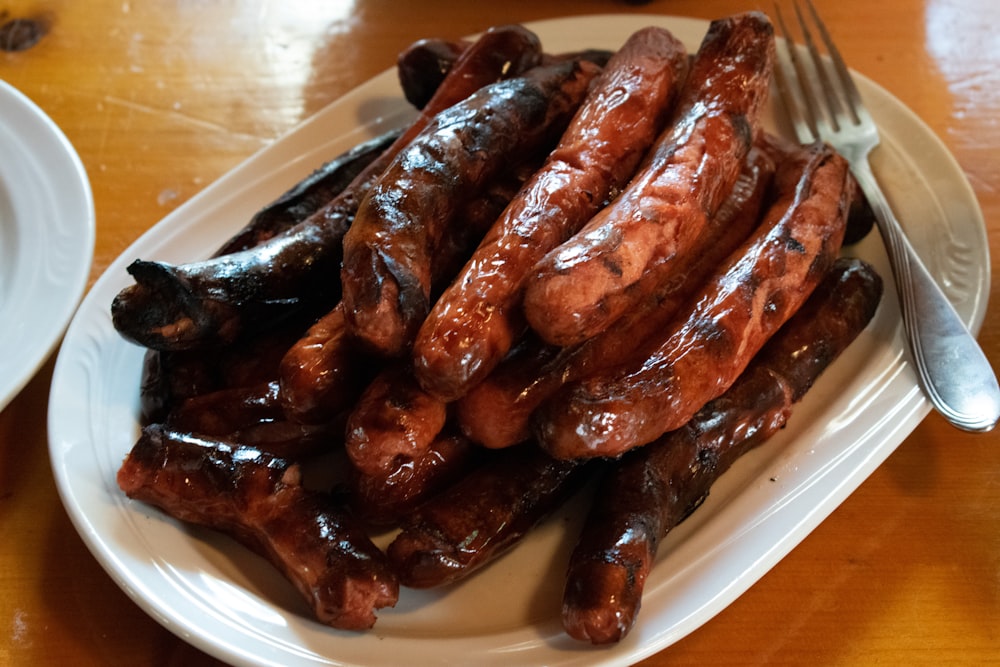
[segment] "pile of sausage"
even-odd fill
[[[881,280],[865,262],[840,257],[841,246],[867,234],[871,221],[843,159],[827,146],[788,145],[762,129],[760,117],[770,83],[775,38],[767,16],[753,12],[715,20],[693,55],[670,32],[654,26],[638,31],[614,52],[545,53],[536,35],[520,26],[498,26],[471,43],[423,39],[400,56],[398,69],[405,96],[420,112],[408,127],[367,142],[334,159],[267,207],[209,259],[179,266],[138,259],[128,269],[134,280],[112,303],[113,324],[124,337],[148,348],[142,373],[142,434],[117,475],[123,491],[178,518],[224,531],[271,561],[303,594],[319,620],[339,629],[371,628],[378,609],[396,604],[400,587],[434,587],[456,582],[501,555],[589,480],[599,487],[568,567],[562,618],[570,636],[600,644],[618,641],[632,628],[659,540],[691,512],[735,459],[783,426],[793,405],[870,320],[881,297]],[[370,532],[391,527],[398,532],[384,552],[371,543]],[[322,465],[324,484],[302,481]]]

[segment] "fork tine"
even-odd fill
[[[840,125],[838,119],[843,111],[844,107],[829,76],[828,69],[820,52],[817,47],[798,2],[794,2],[793,5],[805,45],[811,57],[812,65],[820,80],[819,87],[823,94],[826,103],[827,119],[835,131],[839,131]],[[825,34],[812,4],[807,0],[813,17],[820,26],[821,37]],[[824,39],[828,49],[832,43]]]
[[[826,48],[842,87],[850,103],[846,105],[854,123],[861,122],[865,109],[861,97],[847,66],[811,0],[805,0],[808,9]]]
[[[775,82],[783,99],[785,111],[797,134],[800,142],[806,143],[820,139],[820,135],[817,125],[817,115],[813,97],[810,93],[808,82],[803,66],[797,55],[797,49],[784,21],[780,7],[775,3],[775,18],[781,35],[784,39],[784,54],[779,50],[777,54],[777,66],[775,70]],[[808,132],[811,136],[804,136],[804,132]]]

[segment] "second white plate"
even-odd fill
[[[0,357],[0,410],[23,388],[54,348],[73,314],[86,285],[92,260],[95,234],[94,209],[89,181],[77,153],[57,125],[32,101],[4,81],[0,81],[0,251],[0,348],[5,351]]]

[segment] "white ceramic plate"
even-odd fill
[[[54,348],[73,314],[86,285],[92,260],[95,230],[93,202],[87,175],[74,149],[55,123],[28,98],[5,82],[0,80],[0,323],[0,348],[6,351],[0,355],[0,411],[23,388]]]
[[[742,593],[800,541],[875,469],[930,410],[904,357],[897,302],[889,289],[873,323],[810,392],[780,436],[745,457],[714,487],[709,501],[665,540],[647,587],[638,627],[619,645],[604,650],[582,645],[563,636],[558,616],[564,568],[577,523],[572,508],[547,522],[510,553],[468,581],[439,592],[403,591],[397,608],[383,611],[373,632],[361,634],[342,633],[316,624],[291,588],[267,564],[221,536],[185,526],[123,496],[114,482],[117,468],[137,437],[137,387],[143,350],[123,342],[112,329],[108,308],[114,295],[130,282],[124,267],[136,257],[184,262],[202,256],[242,225],[256,209],[331,156],[393,124],[406,112],[391,71],[360,87],[230,173],[163,220],[111,265],[89,294],[68,331],[53,380],[49,425],[52,461],[62,498],[75,524],[97,559],[134,600],[168,628],[202,649],[232,663],[251,665],[396,665],[402,658],[409,664],[546,665],[626,665],[663,648],[700,626]],[[989,265],[983,217],[962,172],[942,145],[916,117],[882,89],[863,79],[861,85],[886,138],[876,166],[915,242],[967,321],[978,330],[988,301]],[[656,16],[598,16],[534,23],[547,49],[557,52],[587,46],[617,48],[633,30],[653,22],[669,27],[694,50],[708,26],[704,21]],[[888,277],[889,270],[876,233],[854,249]]]

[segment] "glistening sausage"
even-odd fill
[[[590,82],[600,69],[588,62],[573,61],[536,68],[522,75],[486,87],[437,115],[424,131],[405,148],[379,178],[359,208],[354,223],[344,237],[341,279],[349,327],[353,334],[382,356],[397,357],[408,351],[421,324],[428,313],[435,252],[460,207],[512,162],[542,149],[549,150],[582,101]]]
[[[536,436],[545,449],[559,458],[616,456],[684,424],[701,406],[727,389],[771,335],[795,312],[832,264],[841,246],[848,205],[848,171],[846,161],[828,146],[816,144],[781,165],[775,181],[782,195],[770,208],[760,229],[722,265],[705,287],[696,294],[665,335],[662,344],[646,358],[564,387],[536,412]]]
[[[402,530],[388,547],[387,555],[403,585],[415,588],[428,588],[443,585],[463,578],[494,560],[521,539],[531,529],[560,505],[576,488],[587,465],[573,461],[553,460],[531,444],[492,453],[476,468],[455,484],[429,499],[404,520]]]
[[[179,520],[223,531],[270,561],[303,595],[319,621],[337,628],[353,630],[369,629],[375,622],[375,609],[396,605],[399,584],[386,559],[348,512],[338,510],[328,496],[303,488],[299,467],[253,448],[183,434],[157,426],[146,427],[117,474],[119,487],[130,497],[154,505]]]
[[[543,255],[574,233],[623,187],[666,122],[687,69],[687,52],[681,43],[667,30],[651,27],[635,32],[609,61],[553,152],[501,215],[454,282],[437,301],[418,333],[413,353],[417,378],[426,390],[448,401],[459,397],[489,373],[508,351],[524,326],[519,312],[521,288],[529,271]]]
[[[203,348],[232,342],[244,331],[258,331],[307,306],[319,304],[331,309],[340,295],[339,271],[343,237],[361,202],[391,159],[419,133],[436,113],[456,103],[484,85],[524,71],[541,61],[541,50],[537,35],[520,26],[500,26],[487,31],[462,54],[425,108],[393,144],[356,176],[349,186],[307,218],[285,232],[250,249],[184,265],[137,259],[127,269],[136,282],[120,291],[111,305],[114,326],[124,338],[150,348],[169,350]]]
[[[530,325],[545,341],[562,346],[578,343],[600,331],[632,305],[624,291],[651,271],[664,271],[671,263],[687,261],[693,242],[727,196],[737,178],[745,156],[758,132],[760,111],[768,94],[774,50],[773,28],[764,14],[754,12],[713,21],[696,55],[674,121],[655,146],[647,160],[622,194],[592,219],[578,233],[545,256],[534,269],[525,286],[524,311]]]
[[[570,636],[597,644],[616,643],[630,631],[639,612],[644,586],[661,539],[703,502],[714,482],[744,453],[761,444],[785,424],[793,406],[835,358],[852,342],[874,315],[883,287],[877,272],[859,260],[841,258],[798,313],[779,331],[726,393],[706,405],[684,426],[639,449],[631,451],[607,471],[569,563],[562,608],[563,625]]]
[[[455,403],[457,419],[464,433],[477,442],[492,448],[506,447],[528,439],[531,435],[530,418],[535,409],[566,383],[576,381],[601,370],[614,367],[642,353],[645,346],[667,327],[686,299],[700,287],[722,260],[742,243],[758,223],[775,167],[769,154],[755,148],[748,154],[742,173],[726,202],[712,219],[695,246],[694,258],[688,263],[677,265],[653,285],[636,284],[650,293],[630,311],[601,332],[577,345],[566,348],[555,348],[527,335],[494,371]]]

